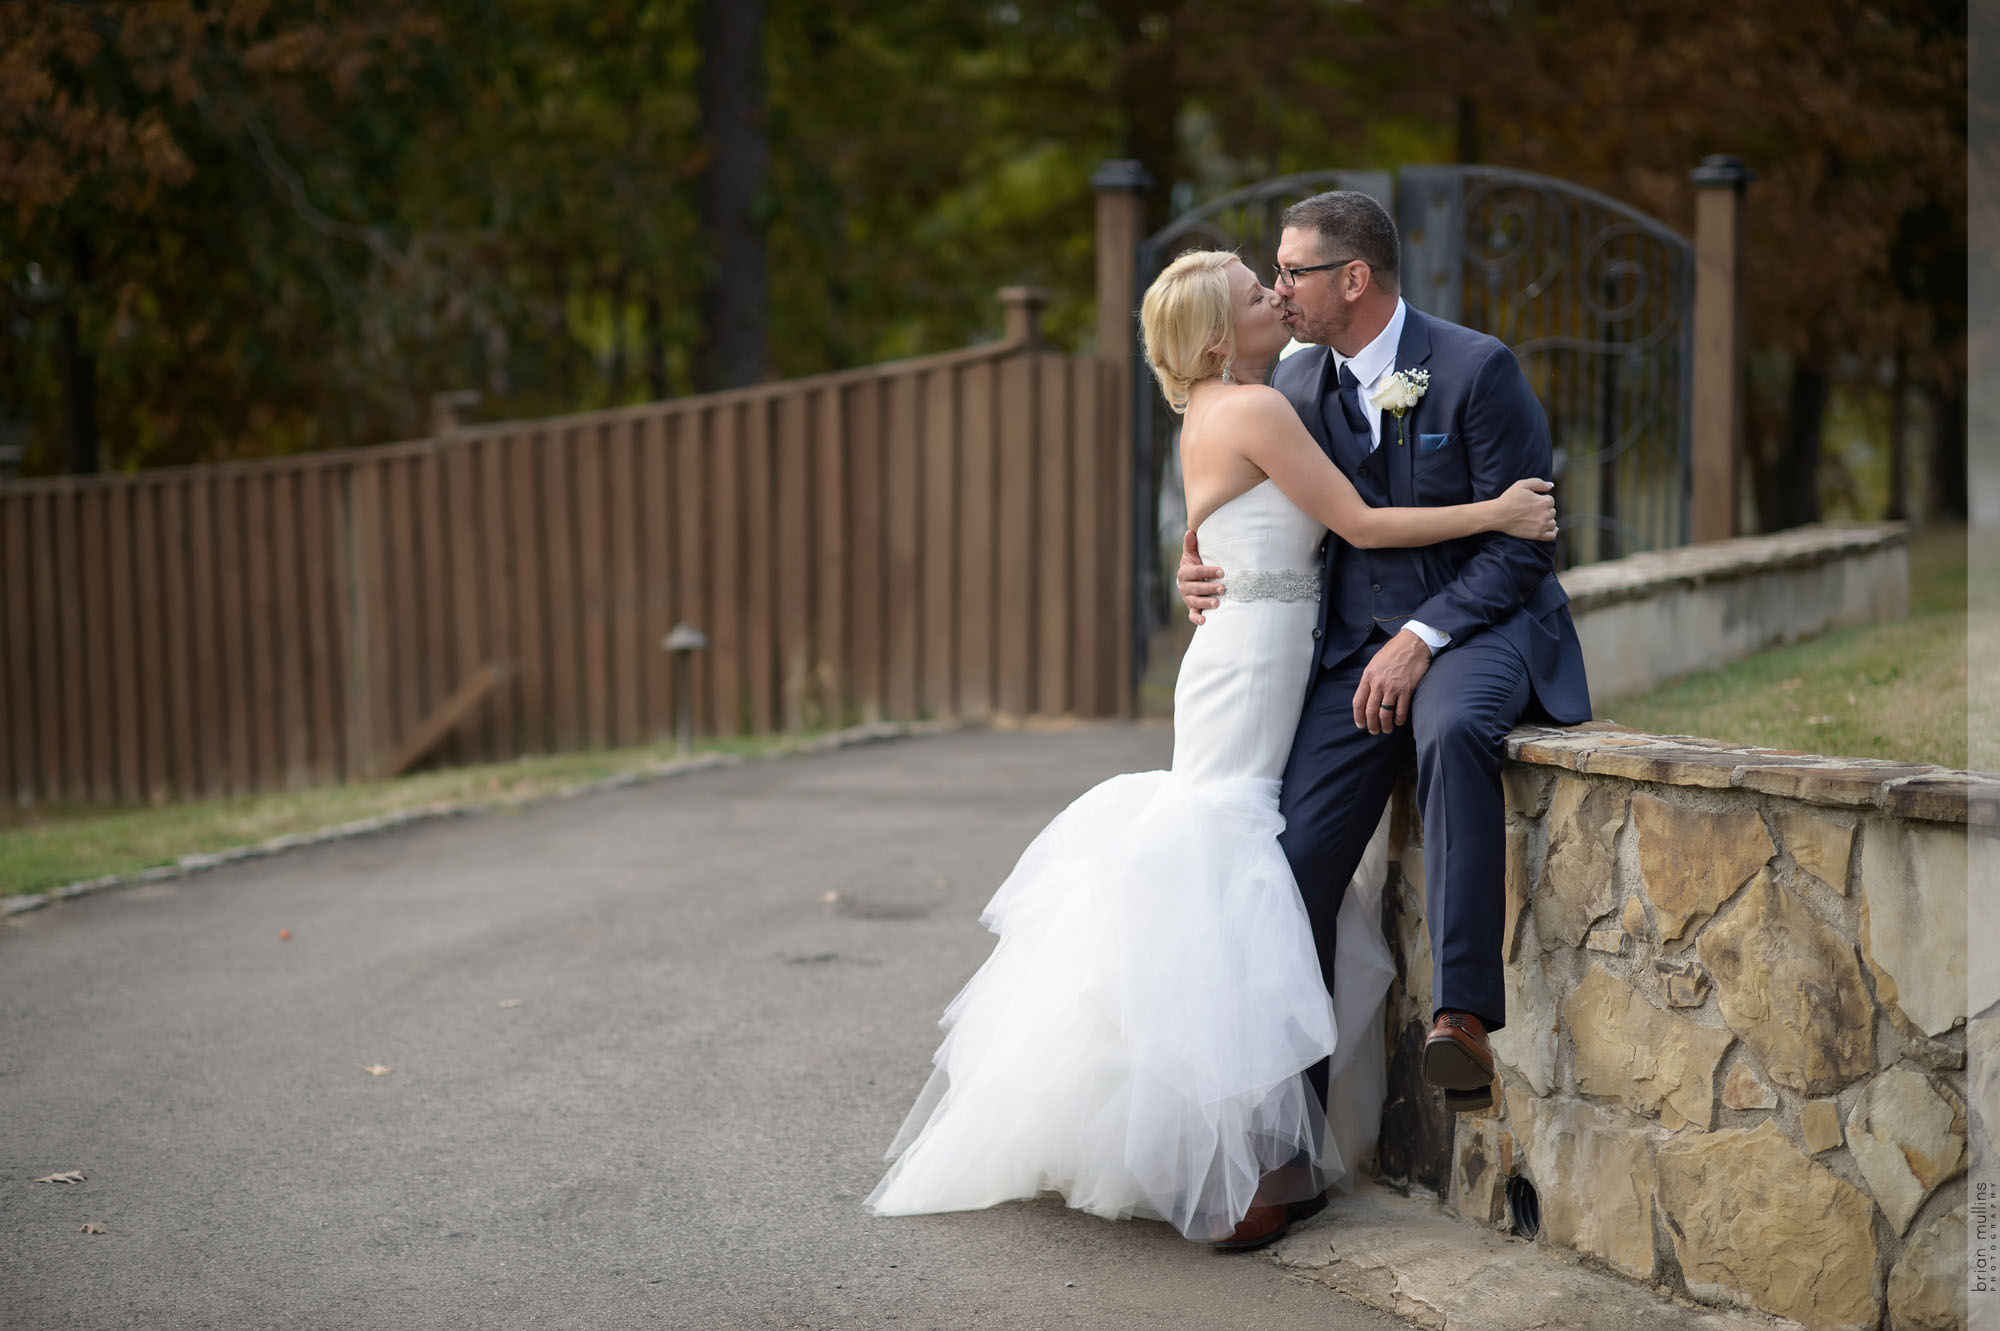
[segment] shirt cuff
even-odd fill
[[[1449,635],[1419,621],[1413,619],[1406,621],[1404,627],[1420,638],[1428,647],[1433,656],[1450,643]]]

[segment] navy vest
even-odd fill
[[[1386,636],[1394,636],[1430,595],[1420,550],[1403,548],[1360,549],[1328,536],[1322,574],[1325,591],[1322,600],[1322,664],[1331,668],[1362,645],[1378,625]],[[1414,499],[1410,478],[1411,459],[1397,441],[1400,422],[1386,414],[1382,424],[1383,444],[1368,454],[1366,438],[1356,440],[1346,424],[1336,392],[1329,391],[1321,397],[1322,415],[1333,461],[1353,482],[1362,499],[1372,506],[1409,505]]]

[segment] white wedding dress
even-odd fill
[[[1333,1000],[1323,981],[1306,914],[1279,843],[1278,789],[1312,665],[1321,528],[1267,480],[1215,510],[1198,532],[1204,559],[1224,569],[1228,594],[1195,633],[1177,677],[1173,769],[1117,776],[1080,796],[1035,839],[980,918],[1000,938],[994,952],[947,1008],[934,1073],[890,1149],[891,1167],[866,1202],[878,1215],[972,1210],[1050,1190],[1093,1215],[1165,1219],[1191,1239],[1222,1238],[1240,1222],[1265,1171],[1309,1159],[1312,1192],[1345,1178],[1372,1150],[1384,1092],[1382,1004],[1394,968],[1379,926],[1387,834],[1379,827],[1340,911]],[[1330,1055],[1333,1070],[1325,1119],[1300,1073]]]

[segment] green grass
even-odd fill
[[[1832,631],[1814,638],[1766,650],[1733,665],[1683,676],[1647,693],[1598,702],[1597,715],[1647,732],[1696,735],[1732,742],[1834,755],[1924,762],[1962,769],[1967,763],[1967,560],[1964,528],[1934,528],[1916,534],[1911,543],[1911,614],[1906,620]]]
[[[1916,533],[1910,543],[1911,611],[1907,620],[1840,630],[1770,649],[1730,666],[1686,675],[1646,693],[1598,701],[1596,714],[1642,730],[1833,755],[1927,762],[1957,768],[1967,766],[1967,540],[1964,527],[1935,527]],[[1140,697],[1142,715],[1171,718],[1174,675],[1192,630],[1180,616],[1155,636]]]
[[[280,836],[310,833],[344,823],[412,809],[519,804],[580,784],[655,767],[678,757],[671,744],[546,756],[415,774],[397,779],[272,794],[197,801],[159,807],[125,808],[44,806],[18,815],[0,830],[0,894],[28,893],[112,874],[127,874],[173,862],[186,855],[215,852]],[[787,735],[703,742],[694,752],[756,755],[800,747],[815,735]]]

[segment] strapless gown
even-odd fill
[[[933,1073],[890,1148],[891,1167],[865,1203],[882,1216],[967,1210],[1056,1190],[1071,1206],[1100,1216],[1163,1219],[1194,1240],[1223,1237],[1242,1219],[1265,1172],[1281,1166],[1315,1192],[1346,1177],[1372,1150],[1384,1092],[1382,1005],[1394,967],[1379,927],[1387,834],[1379,827],[1342,907],[1331,996],[1294,879],[1279,847],[1278,789],[1311,670],[1322,528],[1266,481],[1216,509],[1198,532],[1204,559],[1225,569],[1229,593],[1195,633],[1176,680],[1172,769],[1116,776],[1080,796],[1033,841],[980,917],[999,938],[993,953],[946,1009]],[[1300,1074],[1324,1057],[1333,1070],[1325,1115]]]

